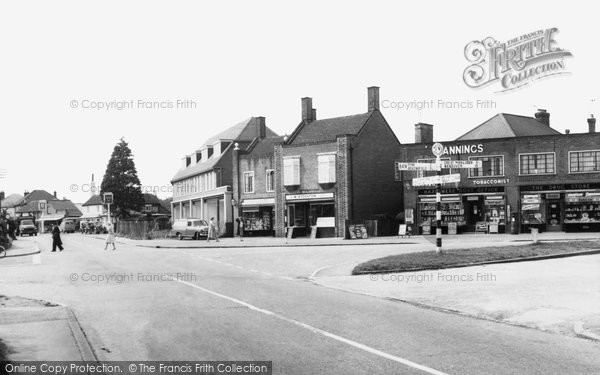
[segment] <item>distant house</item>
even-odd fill
[[[34,216],[38,226],[38,230],[42,233],[49,231],[52,225],[58,225],[64,218],[79,218],[82,214],[75,204],[69,200],[65,199],[57,199],[55,194],[51,194],[43,190],[35,190],[30,193],[28,193],[19,201],[19,205],[15,209],[15,216]]]
[[[11,194],[1,201],[0,206],[3,210],[7,210],[6,211],[11,217],[15,216],[16,208],[17,203],[22,200],[23,196],[19,194]]]
[[[99,195],[92,195],[87,201],[82,204],[83,212],[81,219],[81,223],[84,224],[105,225],[107,222],[107,211],[104,207],[102,197]]]
[[[144,205],[142,211],[143,214],[154,216],[164,216],[169,217],[171,216],[171,212],[163,206],[162,202],[156,195],[148,193],[144,193],[143,196],[144,201]]]

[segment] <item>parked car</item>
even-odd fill
[[[76,220],[74,219],[63,219],[59,227],[62,233],[74,233],[76,229]]]
[[[182,220],[176,220],[170,232],[171,236],[174,236],[181,240],[184,238],[191,238],[196,240],[202,238],[206,238],[208,235],[208,231],[209,227],[207,222],[205,220],[197,219],[184,219]]]
[[[24,219],[26,220],[21,220],[19,224],[19,230],[20,236],[24,236],[26,234],[29,236],[35,235],[36,237],[38,233],[38,230],[34,223],[35,222],[31,219]]]

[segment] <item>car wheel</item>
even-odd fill
[[[198,232],[195,232],[194,235],[193,239],[195,240],[199,240],[200,238],[200,236]]]
[[[178,240],[183,240],[183,235],[182,237],[181,233],[176,233],[176,236]]]

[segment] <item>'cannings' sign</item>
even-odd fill
[[[501,91],[506,91],[518,88],[528,84],[535,80],[554,75],[567,73],[564,58],[572,55],[569,51],[559,48],[554,38],[558,31],[557,27],[544,30],[538,30],[512,39],[506,42],[502,43],[491,37],[478,41],[474,41],[465,46],[465,58],[473,64],[466,68],[463,74],[464,81],[469,87],[478,88],[498,81],[502,87]]]

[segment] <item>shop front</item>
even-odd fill
[[[292,230],[294,237],[311,235],[313,228],[317,232],[313,233],[318,237],[331,237],[335,236],[335,219],[336,215],[335,208],[334,193],[316,193],[312,194],[288,194],[285,196],[286,206],[286,226]],[[319,218],[329,218],[319,220]]]
[[[506,233],[507,202],[504,187],[465,187],[459,188],[442,189],[441,202],[442,226],[442,234],[455,234],[467,232],[475,232],[484,230],[491,233]],[[436,223],[436,202],[435,189],[418,190],[419,210],[418,208],[420,234],[434,234]]]
[[[600,231],[600,183],[579,183],[574,184],[531,185],[520,187],[520,197],[521,231],[525,233],[529,232],[531,228],[537,228],[541,231],[560,231],[573,232]]]
[[[241,203],[241,218],[244,223],[244,236],[274,236],[273,213],[275,202],[274,198],[265,198],[263,199],[244,199]]]

